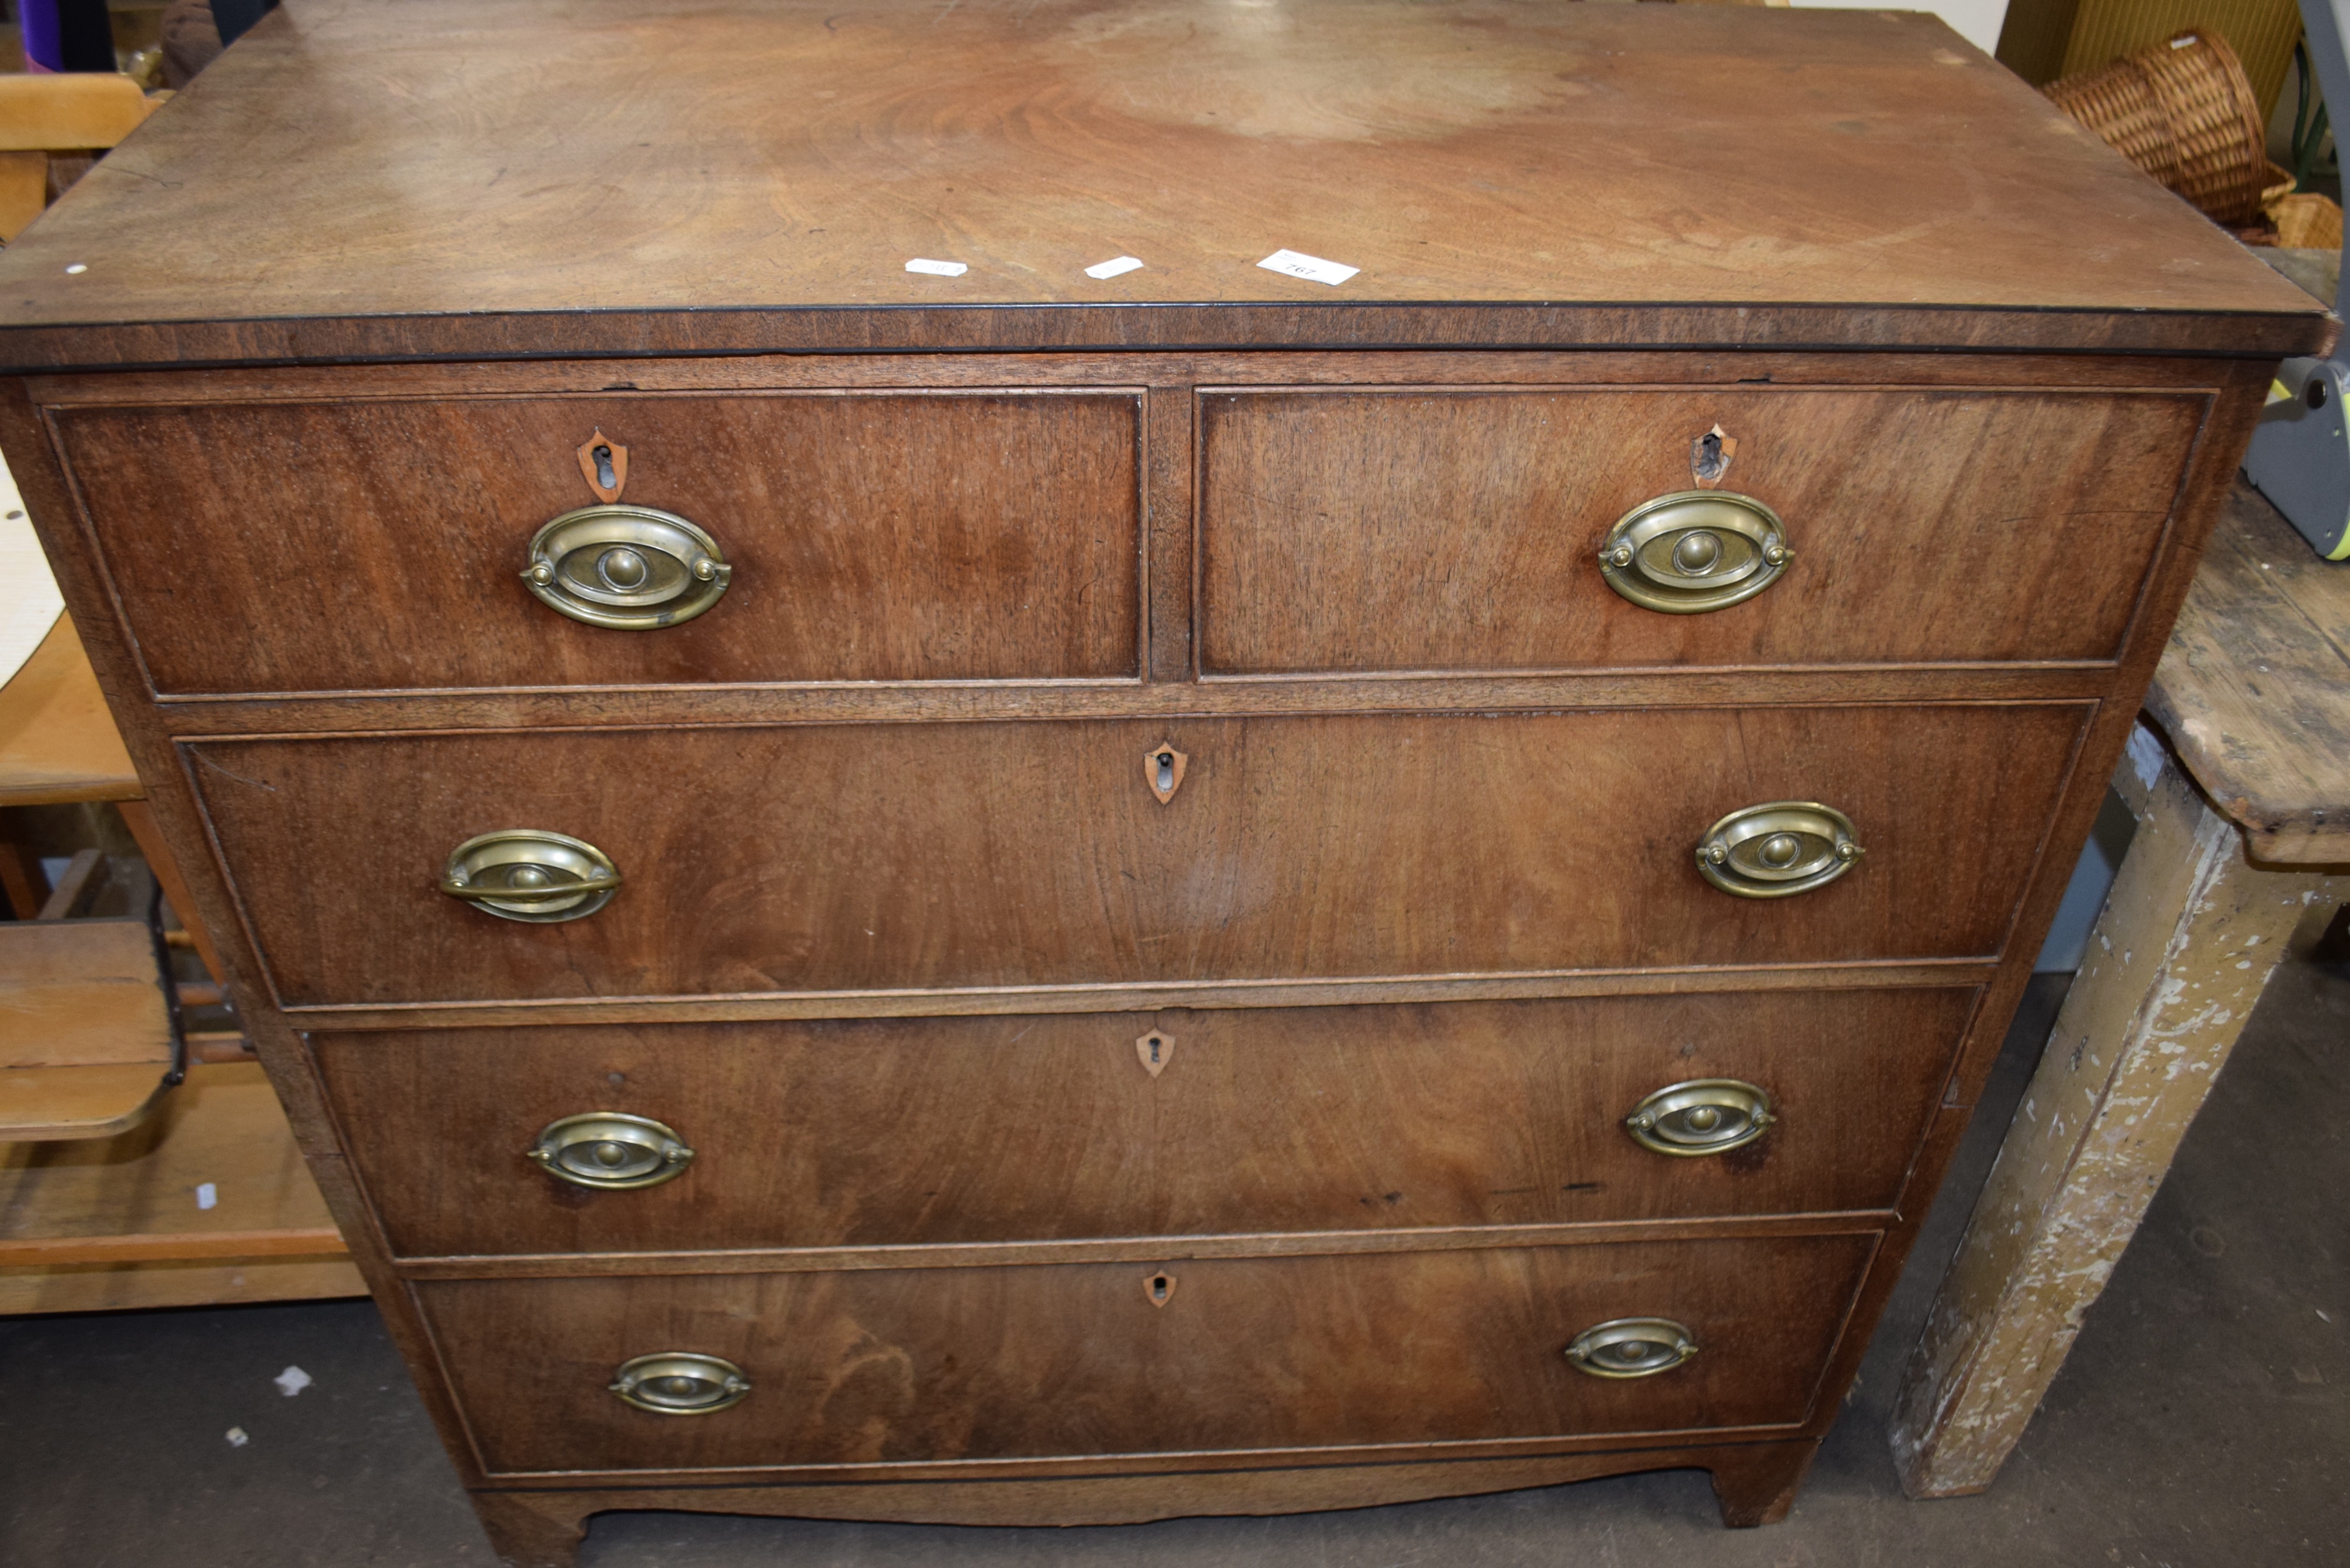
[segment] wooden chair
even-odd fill
[[[144,120],[161,100],[149,98],[130,78],[103,72],[0,76],[0,243],[10,242],[44,210],[51,197],[51,159],[57,155],[83,156],[114,148]]]

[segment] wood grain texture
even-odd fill
[[[2247,483],[2233,489],[2147,694],[2147,704],[2189,772],[2219,810],[2241,828],[2251,858],[2284,867],[2350,864],[2350,571],[2317,558],[2303,537]]]
[[[0,365],[211,365],[200,372],[48,378],[0,389],[0,432],[154,803],[245,994],[252,1033],[468,1486],[490,1481],[461,1394],[514,1450],[560,1441],[639,1466],[558,1402],[723,1449],[726,1429],[636,1417],[599,1390],[612,1368],[567,1334],[703,1329],[784,1360],[753,1400],[775,1432],[858,1455],[897,1438],[965,1456],[866,1471],[889,1482],[812,1505],[905,1517],[1072,1518],[1359,1503],[1567,1477],[1509,1464],[1705,1465],[1735,1522],[1779,1512],[1853,1371],[1989,1064],[2268,381],[2260,357],[2329,340],[2323,317],[1929,21],[1504,4],[1118,8],[1075,0],[861,11],[417,3],[391,20],[343,0],[295,0],[0,262],[12,308]],[[630,1016],[664,1040],[691,1009],[1085,1012],[1178,998],[1295,1003],[1612,992],[1705,992],[1984,987],[1879,1246],[1880,1210],[1543,1225],[1207,1233],[1130,1257],[1140,1238],[940,1244],[911,1267],[889,1247],[789,1252],[466,1255],[399,1263],[350,1168],[315,1062],[262,976],[256,937],[317,996],[458,991],[482,1008],[373,1006],[332,1015],[346,1030]],[[564,676],[569,689],[354,691],[247,680],[158,701],[52,434],[76,421],[239,400],[290,418],[344,402],[625,400],[618,379],[688,401],[778,391],[1148,388],[1135,635],[1159,685],[766,678],[662,690],[693,671]],[[2118,630],[2089,659],[1800,668],[1742,645],[1565,674],[1412,670],[1191,681],[1191,388],[1493,384],[1755,395],[1767,386],[2171,393],[2211,410]],[[1490,1368],[1575,1292],[1543,1271],[1620,1255],[1767,1317],[1780,1351],[1696,1412],[1707,1446],[1561,1416],[1547,1373]],[[588,803],[634,877],[606,928],[452,927],[424,884],[483,813]],[[1735,909],[1688,875],[1689,836],[1734,804],[1817,792],[1860,816],[1873,859],[1814,900]],[[587,1501],[676,1496],[661,1469],[630,1469],[643,1490],[504,1509],[502,1539],[558,1559]],[[1324,1445],[1109,1459],[1114,1442],[1232,1437],[1240,1419]],[[1366,265],[1351,292],[1283,281],[1251,264],[1279,244]],[[1147,800],[1138,751],[1168,739],[1195,760],[1174,805]],[[1721,1427],[1753,1411],[1798,1365],[1817,1380],[1791,1427]],[[2092,610],[2125,571],[2058,560],[2049,580]],[[606,108],[558,147],[527,133],[587,87]],[[1325,1127],[1366,1144],[1384,1109],[1335,1092]],[[901,1419],[893,1399],[953,1353],[949,1397]],[[2037,604],[1954,629],[2025,648]],[[1150,265],[1098,288],[1072,269],[1124,248]],[[962,280],[908,278],[904,253],[970,259]],[[1463,1133],[1471,1155],[1530,1122],[1523,1106]],[[548,1074],[607,1054],[614,1041],[577,1030]],[[1850,1326],[1794,1343],[1840,1287]],[[1149,1306],[1136,1275],[1162,1266],[1180,1276],[1169,1305]],[[721,1487],[700,1505],[775,1508],[778,1494]],[[837,1481],[820,1466],[694,1477]],[[1127,1313],[1169,1349],[1095,1332]],[[2039,466],[2072,477],[2096,463],[2052,449]],[[516,364],[348,364],[473,356]],[[1004,1054],[1083,1026],[1063,1016]],[[1402,354],[1474,344],[1539,353]],[[1803,1439],[1723,1449],[1724,1432]]]
[[[1725,1241],[1184,1263],[1163,1306],[1146,1298],[1149,1268],[1118,1265],[622,1280],[448,1282],[414,1286],[490,1474],[762,1469],[1239,1450],[1392,1448],[1399,1460],[1429,1445],[1794,1426],[1803,1421],[1875,1241],[1867,1236],[1765,1243]],[[671,1348],[723,1356],[743,1366],[754,1391],[731,1410],[685,1420],[637,1411],[606,1390],[620,1362]],[[1586,1326],[1624,1315],[1665,1315],[1687,1325],[1701,1350],[1671,1374],[1635,1380],[1594,1379],[1566,1364],[1562,1347]]]
[[[22,381],[36,404],[55,410],[223,402],[332,402],[352,398],[442,399],[608,393],[618,377],[639,392],[727,393],[757,390],[1052,388],[1078,389],[1143,385],[1274,388],[1480,384],[1621,388],[1778,386],[2104,389],[2210,393],[2233,383],[2230,362],[2196,357],[1988,352],[1957,356],[1886,348],[1864,352],[1809,352],[1664,346],[1645,349],[1405,349],[1357,346],[1339,350],[1241,350],[1197,345],[1083,352],[835,353],[598,358],[367,363],[331,366],[264,365],[30,375]]]
[[[57,415],[57,433],[150,678],[160,692],[744,680],[1135,678],[1140,671],[1139,400],[1135,393],[910,393],[714,398],[657,396],[177,406],[73,410]],[[695,621],[647,633],[586,626],[539,602],[520,579],[540,525],[598,499],[581,480],[576,447],[597,428],[631,449],[629,502],[681,514],[712,532],[734,571],[725,597]]]
[[[1150,1270],[1192,1259],[1302,1258],[1712,1240],[1793,1239],[1883,1232],[1889,1218],[1883,1210],[1798,1213],[1740,1219],[1695,1219],[1440,1228],[1261,1231],[1179,1237],[1149,1236],[1084,1240],[684,1251],[504,1253],[396,1259],[390,1268],[396,1277],[409,1281],[654,1277],[680,1274],[730,1275],[1060,1264],[1134,1263]]]
[[[142,919],[22,920],[0,924],[0,1071],[109,1064],[141,1064],[160,1071],[172,1062],[173,1036],[153,934]]]
[[[2051,705],[982,726],[891,726],[211,742],[189,748],[197,782],[284,1002],[376,1002],[1409,974],[1990,955],[2001,947],[2085,716],[2077,706]],[[495,919],[435,890],[449,851],[479,833],[544,827],[598,845],[629,881],[604,910],[547,926]],[[1854,818],[1869,858],[1834,884],[1794,898],[1744,900],[1711,888],[1694,868],[1696,843],[1728,811],[1788,798],[1829,800]],[[1163,807],[1147,787],[1144,756],[1163,741],[1191,757],[1183,793]],[[684,779],[723,782],[681,797]]]
[[[1201,668],[1211,673],[2105,659],[2115,657],[2172,505],[2204,401],[2191,397],[1996,391],[1201,391]],[[1690,443],[1718,427],[1739,443],[1721,491],[1755,497],[1783,518],[1795,558],[1780,579],[1749,602],[1705,614],[1664,615],[1624,600],[1603,580],[1596,559],[1611,525],[1640,502],[1692,488]]]
[[[2072,348],[2182,324],[2198,348],[2312,347],[2326,336],[2320,310],[1937,21],[1464,0],[1440,6],[1309,2],[1265,13],[1190,1],[985,3],[663,6],[576,0],[556,19],[536,5],[432,0],[388,16],[348,0],[293,0],[103,163],[0,265],[11,364],[546,351],[592,313],[600,342],[639,352],[929,338],[937,346],[1175,333],[1198,342],[1428,340],[1379,306],[1542,304],[1515,327],[1523,341],[1587,341],[1553,306],[1587,305],[1649,342],[1979,343],[1979,335]],[[1283,278],[1253,264],[1284,245],[1363,268],[1341,289]],[[930,254],[971,264],[959,279],[908,275],[903,262]],[[1125,251],[1149,265],[1103,285],[1080,269]],[[1460,317],[1469,331],[1513,331],[1491,310]],[[1642,306],[1726,304],[1678,320]],[[1216,317],[1161,316],[1158,306],[1225,306]]]
[[[312,1041],[347,1146],[398,1252],[407,1256],[858,1246],[1328,1229],[1553,1223],[1890,1208],[1948,1071],[1973,992],[1903,990],[1376,1008],[1197,1011],[1132,1014],[314,1036]],[[675,1129],[697,1152],[683,1174],[656,1188],[602,1193],[552,1180],[522,1158],[547,1122],[592,1108],[646,1116]],[[1767,1091],[1778,1123],[1747,1148],[1705,1158],[1660,1156],[1636,1144],[1620,1123],[1651,1090],[1699,1077],[1738,1077]],[[1138,1067],[1132,1040],[1153,1029],[1173,1040],[1158,1077]]]
[[[1255,1515],[1360,1507],[1551,1485],[1641,1469],[1711,1469],[1729,1523],[1753,1523],[1776,1495],[1793,1489],[1817,1449],[1815,1441],[1763,1441],[1691,1449],[1665,1447],[1509,1459],[1231,1469],[1185,1477],[1177,1488],[1159,1476],[1115,1475],[1017,1480],[822,1483],[774,1486],[537,1490],[522,1484],[475,1490],[472,1497],[502,1562],[522,1568],[570,1568],[588,1515],[609,1510],[639,1509],[811,1518],[1053,1526],[1131,1523],[1195,1515]],[[1733,1499],[1742,1516],[1730,1518]]]

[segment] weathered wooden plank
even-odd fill
[[[2240,481],[2214,533],[2147,696],[2147,706],[2219,809],[2241,825],[2251,857],[2274,864],[2319,865],[2350,863],[2350,571],[2320,560],[2267,501]]]
[[[2258,869],[2247,863],[2235,826],[2208,805],[2178,761],[2166,753],[2144,799],[2139,827],[2042,1062],[1944,1281],[1898,1397],[1890,1439],[1905,1489],[1913,1497],[1959,1496],[1985,1490],[2031,1418],[2147,1208],[2267,981],[2313,900],[2341,898],[2350,879]],[[2131,775],[2151,737],[2143,730],[2119,773]]]

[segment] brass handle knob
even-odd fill
[[[577,510],[551,520],[533,537],[523,577],[532,594],[567,617],[589,624],[619,629],[651,630],[692,619],[714,606],[729,586],[732,570],[711,535],[684,517],[640,506],[612,503]]]
[[[1687,1326],[1663,1318],[1624,1318],[1600,1324],[1584,1331],[1565,1348],[1565,1356],[1578,1370],[1595,1376],[1614,1379],[1643,1377],[1671,1370],[1694,1356],[1699,1348]]]
[[[1659,496],[1631,510],[1612,527],[1599,553],[1603,576],[1617,595],[1652,610],[1679,614],[1717,610],[1751,598],[1776,581],[1792,557],[1782,522],[1767,504],[1748,496],[1713,491],[1691,491]]]
[[[600,1189],[639,1189],[661,1184],[681,1174],[695,1154],[671,1127],[658,1121],[622,1113],[583,1113],[559,1118],[543,1129],[526,1156],[553,1177],[574,1185]]]
[[[483,835],[460,845],[450,856],[439,890],[500,918],[535,923],[556,923],[583,918],[603,908],[622,882],[611,859],[589,843],[546,830],[511,829]]]
[[[1626,1119],[1626,1127],[1640,1145],[1660,1154],[1687,1157],[1720,1154],[1754,1141],[1774,1122],[1766,1093],[1754,1085],[1738,1080],[1709,1079],[1674,1084],[1648,1095]]]
[[[1723,817],[1706,833],[1696,850],[1698,868],[1711,884],[1736,896],[1759,898],[1787,897],[1817,888],[1843,875],[1865,854],[1851,820],[1839,811],[1814,802],[1788,801],[1752,805]]]
[[[723,1409],[742,1401],[752,1388],[742,1368],[723,1358],[696,1353],[667,1352],[635,1357],[620,1366],[608,1389],[629,1404],[641,1409],[663,1415],[699,1415]]]

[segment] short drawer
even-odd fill
[[[289,1005],[1132,983],[1989,956],[2003,944],[2088,709],[2081,703],[1533,714],[716,728],[195,742],[192,768],[278,994]],[[1727,813],[1787,800],[1825,802],[1848,815],[1866,855],[1839,878],[1792,898],[1736,898],[1700,874],[1699,845]],[[552,831],[597,847],[623,880],[601,909],[559,924],[504,919],[440,890],[453,851],[486,834]],[[1164,805],[1152,786],[1170,749],[1189,758],[1185,776]]]
[[[1170,1012],[317,1034],[312,1044],[345,1142],[397,1253],[409,1256],[834,1247],[1492,1225],[1890,1210],[1939,1097],[1975,992],[1939,988]],[[1638,1140],[1626,1122],[1658,1093],[1697,1081],[1710,1086],[1682,1092],[1721,1142]],[[626,1151],[610,1172],[567,1144],[602,1127]],[[661,1157],[668,1134],[693,1152],[681,1163]]]
[[[484,1467],[496,1473],[707,1469],[1430,1444],[1793,1427],[1804,1421],[1877,1241],[1873,1234],[1821,1237],[1128,1264],[1049,1265],[707,1276],[442,1282],[414,1287]],[[733,1406],[688,1417],[636,1408],[611,1390],[627,1363],[669,1352],[716,1357],[737,1368],[749,1391]],[[1646,1377],[1609,1378],[1577,1371],[1564,1353],[1587,1329],[1627,1317],[1664,1320],[1684,1330],[1695,1354]]]
[[[1139,640],[1139,393],[1003,390],[396,399],[66,409],[51,417],[150,678],[163,694],[705,682],[1134,677]],[[714,541],[730,571],[722,597],[694,618],[647,631],[573,620],[534,596],[524,578],[535,535],[555,517],[598,504],[578,452],[597,431],[627,452],[622,502],[682,516]]]
[[[2096,390],[1295,389],[1201,393],[1201,660],[1207,673],[2113,659],[2116,655],[2209,402],[2204,395]],[[1602,576],[1600,556],[1616,523],[1643,503],[1698,487],[1691,446],[1717,429],[1731,438],[1718,491],[1754,498],[1780,518],[1793,558],[1765,590],[1708,613],[1662,613],[1619,596]]]

